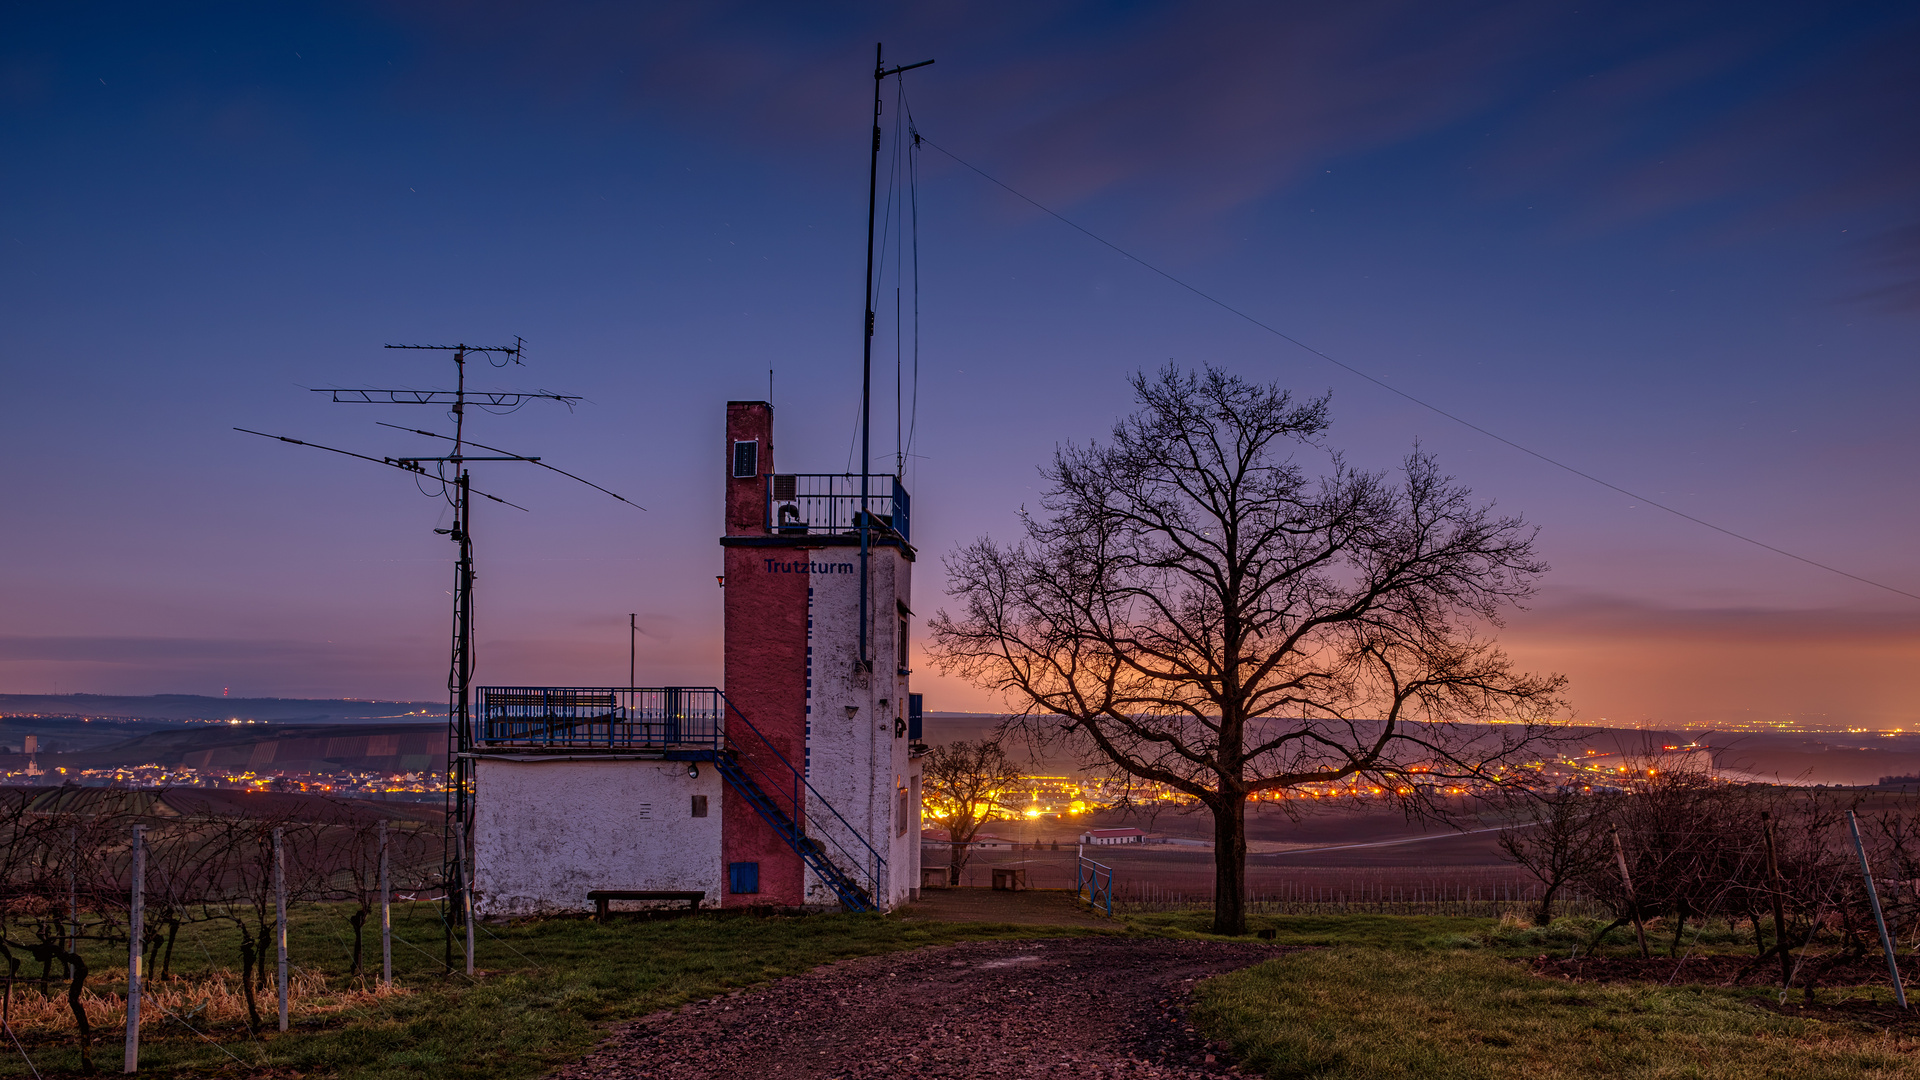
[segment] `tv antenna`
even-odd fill
[[[497,367],[522,364],[524,340],[516,337],[514,346],[495,347],[387,344],[384,348],[450,352],[457,371],[455,390],[317,388],[337,403],[447,406],[453,422],[453,435],[383,423],[379,425],[452,443],[450,454],[376,457],[294,438],[238,428],[242,432],[368,461],[439,481],[440,490],[431,494],[447,499],[454,512],[450,527],[434,529],[457,544],[456,583],[448,682],[450,751],[447,773],[447,822],[445,839],[449,846],[459,844],[458,856],[445,860],[446,902],[459,896],[462,905],[447,918],[447,967],[452,970],[452,928],[472,917],[467,850],[472,808],[472,725],[474,552],[472,534],[472,495],[520,510],[527,508],[471,487],[468,464],[476,461],[527,462],[577,481],[636,508],[646,509],[614,492],[544,462],[540,457],[516,454],[467,439],[465,427],[469,406],[510,412],[533,400],[551,400],[572,409],[582,397],[545,391],[474,391],[467,387],[467,362],[476,355]],[[468,447],[493,452],[484,456],[468,453]]]

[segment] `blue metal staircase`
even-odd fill
[[[726,782],[735,789],[836,896],[844,909],[855,913],[881,910],[875,894],[884,876],[886,862],[870,842],[806,781],[802,771],[721,694],[725,715],[723,742],[714,760]],[[859,875],[864,863],[864,883]]]
[[[840,868],[827,854],[821,841],[806,834],[802,825],[787,814],[775,799],[757,784],[732,751],[728,749],[717,756],[715,762],[722,776],[800,857],[810,870],[832,889],[845,909],[854,912],[878,911],[878,906],[869,890]]]

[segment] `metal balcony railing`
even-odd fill
[[[851,910],[872,910],[877,905],[887,864],[873,844],[809,783],[792,758],[733,707],[720,690],[710,687],[621,688],[483,687],[479,689],[475,750],[600,754],[625,751],[658,752],[688,760],[713,760],[724,778]]]
[[[864,524],[881,534],[896,534],[903,540],[910,540],[910,496],[896,477],[889,475],[866,476],[865,492],[861,492],[863,478],[856,474],[774,474],[768,477],[766,528],[777,535],[852,534]]]
[[[728,704],[716,688],[707,687],[619,688],[485,687],[480,688],[477,739],[482,748],[515,748],[552,751],[584,750],[588,751],[692,749],[719,750],[724,739],[723,716]]]

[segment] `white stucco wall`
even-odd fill
[[[701,764],[698,778],[687,777],[687,763],[656,760],[538,761],[483,758],[477,762],[474,813],[475,909],[484,916],[552,914],[593,910],[586,894],[593,889],[704,891],[709,906],[718,904],[724,882],[721,849],[721,779],[711,764]],[[693,795],[707,796],[707,817],[691,817]]]
[[[813,575],[809,627],[810,668],[808,782],[886,859],[877,898],[888,908],[906,901],[918,886],[918,807],[912,801],[914,765],[909,759],[904,729],[909,681],[898,666],[900,605],[911,607],[911,564],[897,548],[881,547],[870,552],[870,674],[858,667],[859,585],[858,574]],[[847,849],[865,854],[865,849],[835,825],[823,825],[817,815],[812,827],[836,836]],[[819,882],[810,878],[807,899],[810,904],[834,904],[833,895]],[[831,549],[834,560],[859,559],[855,549]],[[905,821],[900,817],[900,791],[909,795]],[[857,709],[849,719],[847,706]]]

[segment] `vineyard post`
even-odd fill
[[[284,1032],[288,1031],[288,933],[286,909],[286,884],[283,829],[276,826],[272,834],[276,922],[278,1014],[278,1030]]]
[[[1626,892],[1627,899],[1643,959],[1650,958],[1638,903],[1618,829],[1612,831],[1613,845]]]
[[[80,929],[77,881],[77,867],[79,859],[79,843],[77,826],[71,826],[69,830],[70,849],[67,870],[69,890],[69,932],[67,942],[67,950],[69,954],[77,954]],[[63,959],[63,966],[68,977],[72,977],[72,967]]]
[[[1897,1003],[1903,1011],[1908,1007],[1892,940],[1887,927],[1870,869],[1854,811],[1849,810],[1847,816],[1852,839],[1857,852],[1866,889],[1889,971]]]
[[[390,904],[391,894],[389,877],[388,824],[383,819],[378,825],[379,847],[379,879],[382,952],[382,986],[389,989],[392,985],[392,929]]]
[[[145,867],[144,826],[136,823],[132,828],[129,945],[127,1006],[123,1073],[134,1074],[138,1067],[144,923],[144,881]]]
[[[1780,954],[1783,984],[1783,992],[1791,984],[1793,969],[1782,896],[1784,886],[1778,866],[1774,827],[1770,814],[1764,810],[1761,815],[1766,852],[1772,910],[1776,931],[1776,948]]]

